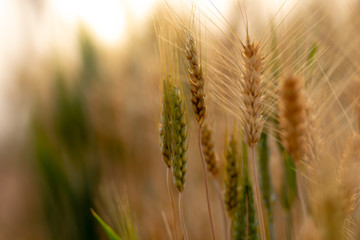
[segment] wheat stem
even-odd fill
[[[230,239],[227,236],[227,219],[225,206],[224,203],[223,205],[224,201],[221,189],[220,184],[218,179],[213,179],[214,185],[217,193],[221,208],[221,210],[223,218],[223,231],[224,239]]]
[[[231,239],[232,235],[231,233],[233,226],[233,220],[234,219],[230,218],[230,223],[227,227],[227,237],[226,235],[227,238],[225,239]]]
[[[180,219],[182,230],[184,237],[184,238],[182,239],[187,240],[189,239],[184,219],[183,211],[182,196],[182,192],[179,192],[178,202],[179,206],[179,211]]]
[[[253,145],[251,148],[251,159],[253,175],[253,185],[255,189],[255,201],[257,212],[258,219],[260,227],[260,235],[262,240],[265,240],[266,238],[265,226],[264,219],[263,211],[261,201],[261,197],[260,188],[258,180],[258,175],[256,167],[255,154],[255,146],[257,145]]]
[[[172,212],[173,216],[174,234],[174,239],[176,240],[178,239],[177,236],[178,231],[177,228],[176,216],[175,205],[173,194],[170,183],[169,178],[171,179],[170,168],[167,168],[167,186],[171,202]]]
[[[298,173],[296,175],[298,195],[302,210],[304,219],[306,219],[307,215],[307,210],[304,193],[303,190],[303,178],[301,172],[300,174],[301,168],[300,170],[301,166],[299,162],[297,165]]]
[[[167,234],[168,234],[169,239],[173,240],[174,239],[173,236],[172,232],[171,232],[169,224],[164,211],[163,213],[162,211],[162,215],[163,219]]]
[[[202,126],[203,125],[199,124],[198,141],[199,146],[200,150],[200,154],[201,156],[203,169],[205,185],[206,192],[207,204],[209,216],[210,224],[211,228],[212,238],[214,240],[216,239],[215,234],[212,217],[211,207],[210,203],[209,192],[208,182],[207,175],[206,165],[201,142],[201,132]]]

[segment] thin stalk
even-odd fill
[[[303,190],[302,176],[300,172],[301,171],[301,167],[300,163],[298,164],[297,165],[298,173],[296,174],[297,182],[297,188],[298,192],[299,200],[300,201],[303,214],[303,218],[305,219],[307,215],[307,209],[305,200]]]
[[[210,224],[211,228],[212,238],[214,240],[216,239],[215,234],[212,217],[210,202],[209,195],[209,191],[207,175],[206,165],[201,142],[201,132],[202,126],[200,123],[199,127],[198,138],[198,143],[199,145],[202,162],[204,176],[206,193],[207,203],[209,216]]]
[[[172,232],[171,232],[169,224],[166,217],[165,212],[162,212],[162,215],[163,219],[166,229],[168,235],[170,240],[174,239],[173,236]]]
[[[245,221],[246,225],[246,239],[249,240],[249,235],[250,237],[249,231],[250,233],[249,228],[250,223],[249,220],[249,205],[248,198],[245,194],[246,213],[246,223]]]
[[[217,193],[221,208],[223,219],[223,234],[225,238],[223,239],[229,239],[227,233],[227,217],[224,202],[223,196],[220,185],[218,179],[213,179],[214,185]]]
[[[177,237],[178,230],[177,229],[176,214],[175,207],[175,203],[171,187],[169,179],[171,178],[170,169],[171,168],[167,168],[167,186],[170,197],[172,210],[173,217],[174,233],[174,238],[175,240],[179,239]]]
[[[182,197],[182,192],[179,192],[179,199],[178,197],[179,201],[178,203],[179,205],[179,212],[181,225],[184,237],[184,240],[188,240],[189,239],[185,224],[183,212]]]
[[[264,219],[263,210],[261,202],[261,195],[260,188],[258,180],[258,174],[256,166],[255,155],[255,146],[252,146],[251,149],[251,159],[253,175],[253,183],[255,190],[255,201],[257,212],[258,219],[260,227],[260,232],[261,238],[262,240],[266,240],[266,235]]]
[[[231,233],[233,226],[232,228],[233,223],[233,219],[231,217],[230,219],[230,223],[227,227],[227,234],[226,239],[231,239]]]
[[[286,231],[287,239],[291,240],[291,238],[292,240],[294,235],[293,233],[294,231],[293,226],[292,222],[293,223],[292,215],[290,210],[288,210],[286,214],[287,221],[286,222]]]

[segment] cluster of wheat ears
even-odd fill
[[[218,34],[212,34],[204,22],[209,18],[199,6],[191,5],[188,20],[168,5],[156,23],[162,73],[161,82],[162,87],[160,129],[161,149],[167,170],[167,183],[173,213],[168,229],[169,237],[173,239],[189,239],[183,214],[182,195],[185,190],[188,138],[189,134],[197,134],[199,146],[188,146],[192,148],[198,147],[203,167],[204,183],[209,219],[209,231],[214,239],[359,239],[357,208],[360,178],[360,138],[356,124],[359,120],[353,112],[358,111],[358,87],[351,98],[348,89],[356,83],[354,75],[346,72],[345,57],[329,59],[326,42],[314,41],[310,30],[322,24],[319,19],[310,26],[298,19],[299,23],[288,23],[289,29],[282,29],[283,37],[279,40],[276,36],[281,25],[270,23],[266,28],[271,34],[264,34],[256,40],[251,34],[245,6],[237,8],[245,24],[239,28],[224,20],[226,27],[218,27]],[[226,125],[224,154],[217,154],[212,130],[217,128],[215,120],[220,113],[211,112],[209,106],[213,102],[229,116],[219,124]],[[213,216],[211,197],[217,198],[224,216]],[[214,187],[217,197],[209,194],[209,187]],[[214,227],[215,219],[221,219],[222,225]],[[190,121],[196,122],[197,129],[190,129]],[[172,191],[172,182],[176,187],[178,194]],[[175,204],[175,194],[179,204]]]

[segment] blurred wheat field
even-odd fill
[[[0,24],[1,49],[0,60],[0,165],[0,239],[265,239],[360,239],[360,215],[358,204],[360,180],[360,164],[359,41],[360,7],[358,1],[317,0],[251,1],[159,1],[147,3],[120,1],[98,3],[75,1],[69,9],[55,1],[46,0],[6,2],[0,3],[1,18],[10,22]],[[122,31],[122,37],[111,31],[110,21],[118,22],[113,31]],[[85,14],[77,19],[73,15],[76,9]],[[58,15],[63,6],[68,17]],[[117,36],[109,42],[109,36]]]

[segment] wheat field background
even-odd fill
[[[75,1],[66,6],[51,0],[0,0],[0,212],[0,239],[80,239],[340,239],[360,239],[360,210],[358,206],[360,179],[360,29],[360,6],[357,0],[336,1],[304,0],[266,1],[176,1],[103,1]]]

